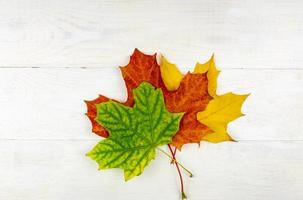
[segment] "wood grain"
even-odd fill
[[[186,145],[179,157],[180,161],[190,168],[196,176],[192,179],[186,178],[186,190],[190,200],[262,200],[266,199],[285,200],[302,200],[303,169],[303,60],[302,53],[303,39],[303,2],[298,0],[285,1],[281,0],[238,0],[144,1],[55,0],[51,1],[31,0],[0,1],[0,187],[0,200],[51,200],[72,199],[76,200],[111,199],[116,200],[151,199],[170,200],[178,199],[179,182],[174,168],[162,154],[147,168],[143,175],[125,184],[120,170],[98,171],[96,164],[84,155],[102,138],[91,133],[90,123],[84,114],[86,109],[83,99],[93,99],[100,93],[116,99],[124,100],[127,94],[117,65],[126,65],[135,47],[147,53],[161,52],[171,61],[178,64],[184,72],[189,71],[196,62],[206,61],[214,51],[217,63],[222,72],[219,78],[219,93],[233,91],[237,93],[252,93],[242,109],[246,116],[230,124],[229,131],[239,142],[214,145],[203,142],[200,149],[195,145]]]
[[[0,92],[0,119],[0,127],[7,131],[0,133],[0,139],[50,139],[55,140],[60,139],[64,140],[99,139],[91,133],[91,125],[84,113],[86,112],[86,106],[83,99],[95,99],[99,93],[122,101],[126,100],[126,90],[118,67],[102,69],[0,69],[0,84],[3,89]],[[225,93],[231,91],[242,94],[250,92],[251,94],[244,105],[243,110],[246,116],[231,123],[229,127],[232,134],[238,141],[247,140],[303,140],[303,136],[300,132],[303,128],[302,123],[298,123],[303,117],[303,89],[303,71],[275,70],[244,70],[230,69],[223,71],[219,77],[219,93]]]
[[[219,64],[227,68],[303,68],[303,59],[301,55],[303,24],[303,2],[298,0],[287,1],[281,0],[248,0],[244,1],[234,0],[217,0],[167,1],[106,1],[92,0],[88,2],[84,0],[56,0],[52,1],[26,0],[22,1],[13,0],[9,2],[0,0],[0,62],[2,67],[93,67],[114,66],[123,61],[137,47],[147,52],[163,52],[167,57],[183,66],[192,65],[198,60],[204,61],[215,51]]]
[[[142,175],[126,183],[123,180],[123,173],[119,170],[97,171],[97,164],[84,155],[97,142],[93,141],[48,141],[0,141],[0,151],[6,155],[0,157],[1,174],[0,199],[86,199],[90,200],[97,199],[123,199],[127,200],[140,199],[164,199],[173,200],[178,199],[179,182],[174,166],[169,164],[169,160],[160,153],[154,161],[147,167]],[[195,145],[187,146],[179,156],[181,161],[189,167],[194,173],[194,178],[185,177],[186,183],[186,190],[191,199],[205,199],[209,200],[242,199],[252,200],[259,199],[303,199],[303,193],[301,189],[303,179],[302,167],[303,159],[303,151],[302,142],[258,142],[223,143],[219,145],[205,144],[199,148]]]

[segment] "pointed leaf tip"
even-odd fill
[[[162,55],[161,54],[160,67],[160,68],[162,79],[166,87],[169,91],[173,91],[178,89],[183,78],[183,76],[182,74],[175,64],[171,63]]]
[[[210,95],[210,96],[215,97],[217,96],[216,92],[217,88],[217,79],[220,72],[215,65],[214,54],[212,54],[211,58],[205,63],[202,64],[198,63],[196,65],[194,71],[194,73],[207,73],[208,83],[208,91]]]
[[[209,103],[205,110],[197,114],[197,120],[204,124],[214,131],[214,132],[205,136],[203,140],[215,143],[226,141],[235,141],[227,132],[227,127],[228,123],[242,116],[241,107],[248,95],[237,95],[232,93],[228,93],[222,96],[218,96],[209,102]]]

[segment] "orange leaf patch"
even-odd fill
[[[187,73],[182,80],[178,89],[172,92],[170,92],[165,89],[163,91],[167,108],[171,112],[185,112],[180,124],[180,128],[176,135],[174,136],[172,144],[181,150],[182,145],[189,143],[198,143],[201,141],[202,137],[212,132],[208,127],[202,124],[198,121],[196,116],[199,111],[203,111],[206,107],[209,101],[212,99],[208,93],[208,82],[206,74],[197,74]]]
[[[136,48],[130,58],[130,62],[126,66],[120,67],[121,72],[126,85],[128,96],[127,101],[122,104],[129,106],[133,106],[134,102],[133,97],[132,90],[138,87],[140,83],[144,81],[148,82],[157,87],[165,88],[160,73],[159,66],[156,60],[156,54],[152,55],[148,55],[144,54],[137,49]],[[104,96],[100,95],[99,97],[94,100],[90,101],[85,101],[87,106],[87,113],[86,113],[92,124],[92,132],[93,132],[102,137],[108,137],[108,132],[99,124],[95,121],[96,115],[96,104],[109,101],[110,99]]]
[[[141,82],[146,81],[158,88],[161,88],[163,92],[167,109],[171,112],[185,112],[184,116],[181,121],[179,130],[173,138],[172,145],[173,145],[180,149],[184,144],[191,143],[199,143],[204,136],[212,132],[209,128],[198,121],[196,116],[198,112],[205,110],[208,103],[212,98],[208,92],[208,80],[206,74],[207,73],[197,74],[188,73],[182,80],[178,89],[171,92],[166,89],[160,74],[160,67],[156,59],[156,54],[152,55],[147,55],[141,52],[136,48],[130,59],[129,64],[120,68],[126,85],[128,96],[127,101],[123,104],[132,107],[134,103],[132,91],[134,88],[138,87]],[[109,98],[100,95],[98,98],[92,101],[86,101],[87,107],[87,115],[91,121],[93,126],[92,131],[97,134],[103,137],[107,137],[108,135],[107,131],[95,121],[96,113],[96,107],[95,105],[109,100]]]

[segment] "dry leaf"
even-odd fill
[[[210,101],[207,107],[204,111],[198,113],[197,118],[200,122],[204,124],[215,132],[205,136],[203,140],[209,141],[215,143],[233,140],[227,133],[227,127],[228,123],[244,115],[241,111],[241,107],[243,103],[248,96],[249,95],[237,95],[232,93],[228,93],[221,96],[217,96],[217,97]]]
[[[144,81],[148,82],[152,84],[156,87],[165,88],[161,78],[160,73],[159,66],[156,60],[156,54],[152,55],[148,55],[144,54],[137,49],[135,49],[130,59],[129,63],[125,66],[120,68],[121,72],[126,84],[128,96],[127,101],[123,103],[123,105],[132,106],[134,102],[133,97],[132,90],[137,87],[138,87],[140,83]],[[95,120],[96,116],[96,105],[100,103],[109,101],[109,98],[100,95],[97,99],[90,101],[85,101],[87,106],[87,114],[92,124],[92,131],[98,135],[104,137],[108,137],[108,132],[104,129],[102,125],[98,124]]]
[[[152,55],[147,55],[136,49],[130,59],[129,64],[123,67],[120,67],[127,89],[128,95],[127,101],[123,105],[132,106],[134,102],[133,99],[132,90],[137,87],[144,81],[151,83],[154,86],[162,89],[167,107],[170,112],[185,112],[184,117],[182,118],[179,130],[173,139],[172,144],[180,149],[184,144],[191,143],[198,143],[202,140],[213,142],[232,140],[232,139],[227,133],[225,129],[215,127],[211,125],[211,120],[216,120],[213,118],[206,120],[197,119],[198,112],[203,112],[207,107],[208,102],[214,98],[213,102],[224,100],[224,98],[219,98],[216,93],[217,85],[217,79],[219,72],[216,68],[214,60],[214,56],[212,56],[210,60],[203,64],[197,63],[193,74],[189,73],[183,76],[175,64],[169,63],[165,57],[161,56],[161,68],[156,61],[156,54]],[[95,105],[99,103],[108,101],[109,99],[101,95],[100,97],[92,101],[86,101],[88,109],[87,114],[91,121],[93,126],[93,132],[106,138],[108,135],[107,131],[99,124],[95,122],[96,113],[96,109]]]
[[[212,132],[208,127],[202,124],[198,121],[196,116],[198,112],[204,110],[211,99],[207,91],[208,82],[207,79],[206,74],[197,74],[187,73],[182,80],[178,89],[172,92],[164,91],[164,95],[167,108],[170,112],[183,112],[185,113],[181,121],[180,126],[178,133],[174,136],[172,144],[179,149],[185,144],[190,143],[199,143],[204,136]]]
[[[161,89],[156,89],[148,83],[144,82],[132,92],[135,97],[135,105],[132,107],[125,106],[119,103],[111,101],[104,103],[97,104],[97,116],[96,121],[104,126],[110,133],[109,137],[99,142],[87,155],[89,156],[99,164],[99,169],[120,168],[124,170],[124,176],[126,181],[143,173],[144,169],[156,156],[156,149],[160,146],[170,143],[174,134],[179,130],[179,123],[182,117],[183,113],[172,113],[168,112],[165,106],[163,95]]]
[[[181,82],[183,78],[183,76],[181,72],[179,70],[176,65],[171,63],[162,55],[161,57],[160,66],[161,75],[163,80],[165,80],[164,83],[166,87],[169,91],[173,91],[179,88]]]
[[[87,106],[87,112],[86,114],[90,120],[92,124],[92,132],[93,132],[100,136],[104,137],[108,137],[108,133],[104,128],[104,127],[99,124],[95,121],[95,119],[97,115],[97,110],[96,106],[97,104],[109,101],[110,100],[106,97],[102,95],[99,96],[99,97],[94,100],[90,101],[85,101],[85,102]]]
[[[211,97],[216,97],[217,83],[217,79],[220,72],[221,71],[217,70],[214,60],[214,55],[212,55],[212,57],[207,62],[203,64],[197,63],[194,70],[194,73],[207,73],[208,83],[208,91]]]
[[[170,112],[185,112],[184,116],[181,121],[180,129],[174,137],[172,143],[172,144],[180,149],[184,144],[191,143],[199,143],[202,137],[211,132],[211,131],[208,127],[200,123],[196,118],[196,114],[200,111],[205,109],[208,103],[211,98],[208,94],[207,89],[208,85],[206,74],[194,74],[188,73],[180,82],[178,86],[178,90],[171,92],[167,90],[162,80],[160,72],[160,67],[156,60],[156,55],[148,55],[144,54],[137,49],[134,52],[130,59],[129,64],[123,67],[120,67],[128,92],[128,98],[124,105],[131,106],[133,105],[133,99],[132,90],[137,87],[138,87],[141,82],[145,81],[150,83],[154,86],[162,89],[167,107]],[[87,114],[90,119],[92,120],[93,132],[103,137],[107,137],[108,135],[107,131],[99,124],[95,121],[96,115],[96,104],[107,101],[110,99],[102,96],[92,101],[86,101],[88,109]],[[165,60],[164,62],[160,62],[166,66],[170,66],[168,72],[169,72],[175,68]],[[179,75],[174,75],[173,77],[179,77],[179,81],[181,72]],[[167,70],[162,65],[163,71]]]
[[[220,71],[216,67],[214,60],[214,54],[207,62],[203,64],[197,63],[194,70],[194,74],[206,74],[208,82],[207,90],[209,95],[214,98],[207,106],[204,112],[205,107],[198,112],[197,119],[208,128],[200,129],[200,131],[192,132],[192,137],[211,142],[216,143],[226,141],[235,141],[227,134],[227,124],[240,116],[241,107],[243,103],[248,95],[237,95],[230,93],[220,96],[216,95],[217,85],[217,79]],[[170,80],[169,74],[173,74],[179,71],[178,70],[175,64],[174,67],[167,67],[166,71],[161,69],[161,73],[163,81],[166,86],[167,86],[169,82],[169,89],[178,88],[182,80],[176,79],[174,81]],[[179,134],[175,136],[176,139],[172,142],[176,142],[185,138],[190,134],[183,135]],[[204,85],[201,85],[201,88],[197,88],[196,91],[204,90]],[[172,143],[176,146],[179,147],[179,144]],[[201,135],[202,129],[204,134]],[[181,139],[177,140],[178,136]],[[181,126],[182,128],[182,121]]]

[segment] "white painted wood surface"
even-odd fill
[[[128,63],[128,57],[136,46],[147,53],[161,52],[186,71],[198,61],[204,61],[215,51],[217,63],[222,72],[219,79],[219,93],[234,91],[238,93],[252,93],[243,107],[246,116],[230,124],[229,129],[232,134],[239,142],[217,144],[202,143],[201,148],[194,145],[187,145],[179,156],[181,161],[194,172],[195,178],[185,180],[187,196],[193,200],[285,200],[303,200],[303,60],[302,53],[303,39],[303,2],[298,0],[285,1],[279,0],[262,1],[258,0],[242,1],[238,0],[170,1],[149,1],[47,0],[0,1],[0,185],[0,200],[63,200],[67,199],[84,200],[107,199],[157,199],[174,200],[179,198],[179,182],[175,169],[164,156],[159,155],[140,177],[124,184],[121,170],[98,171],[96,164],[84,155],[101,139],[90,132],[90,124],[84,114],[86,109],[83,99],[93,99],[100,93],[119,99],[125,99],[125,88],[117,66]]]

